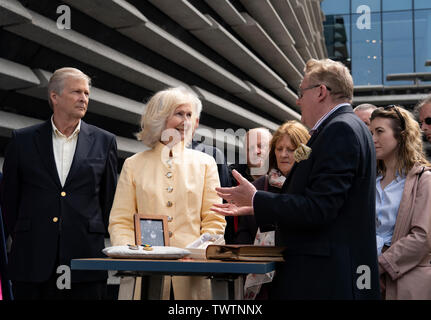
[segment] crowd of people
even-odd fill
[[[115,135],[82,121],[87,111],[91,85],[91,79],[77,68],[63,68],[55,71],[48,84],[48,100],[53,116],[44,123],[14,131],[6,151],[0,187],[0,299],[103,299],[106,295],[107,273],[102,271],[72,271],[70,290],[57,289],[57,266],[70,264],[71,259],[103,257],[104,239],[108,232],[112,246],[135,244],[134,213],[168,216],[170,245],[184,248],[205,233],[223,235],[227,244],[249,244],[285,247],[283,263],[278,263],[274,273],[263,275],[248,275],[245,282],[246,298],[255,299],[431,299],[431,164],[424,154],[423,137],[431,143],[431,97],[420,102],[412,113],[400,105],[380,107],[369,104],[352,107],[353,81],[349,71],[343,64],[328,59],[318,60],[307,61],[296,104],[301,108],[301,121],[289,120],[272,133],[266,128],[251,128],[244,137],[245,163],[227,164],[222,150],[193,141],[202,108],[201,100],[191,91],[182,87],[170,88],[157,92],[149,99],[141,119],[141,130],[136,137],[149,148],[126,159],[117,182],[117,151]],[[165,279],[164,299],[211,299],[211,284],[206,277],[171,276]],[[13,241],[7,253],[6,244],[8,237]]]

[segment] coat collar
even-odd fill
[[[323,129],[329,122],[337,116],[343,113],[353,113],[353,110],[351,105],[344,105],[331,114],[329,117],[324,120],[313,134],[309,140],[307,144],[307,146],[311,146],[312,144]]]
[[[70,170],[65,182],[65,188],[73,178],[80,165],[87,157],[89,152],[92,148],[94,142],[94,138],[90,126],[81,120],[81,126],[80,131],[78,135],[78,139],[74,156]]]
[[[311,147],[314,142],[320,133],[327,124],[333,119],[337,116],[343,113],[353,113],[353,110],[351,105],[346,105],[341,107],[331,114],[328,118],[324,120],[310,138],[308,142],[307,141],[307,146]],[[285,192],[293,174],[299,164],[300,163],[295,163],[292,168],[285,181],[282,188],[282,192]]]
[[[52,136],[53,132],[51,120],[48,120],[39,127],[35,136],[35,142],[40,154],[41,159],[56,185],[61,186],[55,161],[53,149]],[[94,140],[90,126],[81,120],[81,125],[76,148],[72,164],[64,186],[66,187],[67,185],[73,177],[80,164],[87,156],[92,147]]]

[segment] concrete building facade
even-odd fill
[[[274,130],[287,119],[300,119],[300,111],[295,104],[305,62],[310,58],[323,58],[327,56],[323,32],[323,16],[319,0],[68,0],[61,1],[51,0],[29,1],[25,0],[0,0],[0,165],[12,130],[47,120],[51,113],[47,101],[46,84],[53,71],[64,66],[79,68],[93,79],[88,113],[83,120],[114,133],[117,137],[120,160],[146,148],[133,137],[139,130],[139,120],[147,100],[153,93],[166,87],[182,85],[194,91],[204,103],[197,137],[207,144],[222,145],[225,150],[241,150],[242,144],[236,133],[241,128],[265,127]],[[215,136],[216,129],[223,130],[223,135]]]

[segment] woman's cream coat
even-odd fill
[[[135,244],[134,224],[133,217],[135,213],[151,215],[165,215],[173,218],[168,224],[169,230],[172,234],[170,238],[170,245],[175,247],[184,248],[204,233],[223,234],[226,223],[224,217],[210,211],[210,207],[215,203],[223,202],[216,194],[215,188],[219,186],[219,181],[217,167],[214,159],[205,153],[185,148],[183,143],[179,143],[172,148],[172,158],[168,157],[170,149],[159,142],[153,149],[136,154],[125,161],[120,175],[110,216],[109,230],[112,246],[131,244]],[[175,299],[211,299],[211,292],[209,281],[202,277],[172,277]]]

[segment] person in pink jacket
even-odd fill
[[[376,109],[372,114],[370,128],[372,133],[376,151],[377,167],[376,192],[376,237],[379,257],[378,257],[382,296],[386,300],[431,299],[431,164],[426,160],[423,149],[419,124],[414,119],[410,112],[399,106],[390,105],[386,107]]]

